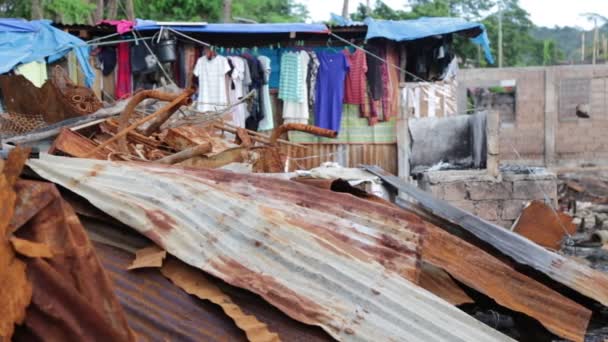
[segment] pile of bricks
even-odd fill
[[[462,209],[470,212],[486,220],[509,229],[519,215],[524,206],[532,200],[543,200],[548,201],[550,205],[555,206],[557,202],[557,179],[555,175],[546,171],[541,173],[527,174],[508,172],[503,172],[497,177],[492,177],[484,171],[466,170],[468,171],[437,171],[425,173],[419,181],[419,187],[426,191],[433,193],[436,197],[445,200]]]

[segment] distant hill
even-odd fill
[[[537,39],[542,40],[552,39],[556,42],[557,46],[563,53],[565,59],[564,62],[569,63],[572,61],[576,63],[580,62],[581,40],[581,36],[582,30],[579,28],[564,26],[566,27],[556,27],[552,28],[544,27],[534,27],[530,32],[531,36]],[[588,60],[591,59],[593,35],[593,30],[585,31],[585,37],[586,55]],[[608,24],[607,24],[600,28],[600,35],[599,39],[601,39],[601,35],[603,32],[605,38],[608,38]]]

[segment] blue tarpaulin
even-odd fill
[[[284,33],[296,32],[299,33],[328,33],[329,31],[326,25],[322,24],[290,23],[273,23],[255,24],[237,23],[215,24],[187,25],[188,26],[172,25],[158,25],[157,22],[150,20],[138,20],[135,29],[139,31],[154,30],[158,30],[162,27],[166,27],[183,32],[214,33],[247,34],[261,34]]]
[[[74,51],[85,77],[86,85],[90,87],[94,83],[95,74],[89,62],[89,48],[84,41],[68,33],[62,31],[51,26],[51,22],[47,20],[26,21],[19,19],[0,19],[0,73],[6,73],[18,65],[35,61],[44,61],[51,63],[59,59],[72,50]]]
[[[395,21],[387,20],[375,20],[371,18],[364,19],[367,26],[367,32],[366,39],[377,38],[384,38],[397,41],[403,41],[414,40],[434,36],[472,30],[479,30],[479,34],[471,39],[475,44],[481,45],[484,50],[485,56],[489,63],[493,64],[494,60],[491,53],[489,40],[484,25],[480,23],[470,22],[460,18],[446,17],[424,17],[419,19]]]

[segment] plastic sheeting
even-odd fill
[[[153,30],[158,30],[162,27],[165,27],[184,32],[216,33],[247,34],[261,34],[284,33],[296,32],[307,33],[329,33],[327,26],[323,24],[289,23],[276,23],[254,24],[233,23],[225,24],[207,24],[182,26],[178,25],[159,25],[156,21],[148,20],[138,20],[135,29],[140,31]]]
[[[481,32],[470,40],[474,43],[481,46],[484,50],[485,56],[489,63],[493,64],[494,60],[490,48],[490,44],[485,27],[482,23],[469,22],[461,18],[443,17],[423,17],[415,20],[401,20],[401,21],[365,19],[365,23],[368,27],[366,39],[379,38],[384,38],[397,41],[403,41],[414,40],[433,36],[473,30],[478,30]]]
[[[51,63],[59,59],[69,52],[73,50],[77,58],[81,68],[85,76],[86,85],[90,87],[94,83],[95,75],[93,69],[88,60],[89,54],[89,48],[84,41],[68,33],[62,31],[51,26],[51,22],[47,20],[42,20],[28,21],[16,19],[0,19],[0,64],[0,73],[5,73],[11,70],[16,66],[23,63],[27,63],[35,61],[44,61]]]

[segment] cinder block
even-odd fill
[[[470,200],[490,200],[507,199],[511,198],[512,190],[512,182],[503,181],[501,182],[471,182],[467,184],[467,190]]]
[[[457,201],[469,199],[467,197],[467,191],[466,186],[464,182],[453,182],[451,183],[445,183],[441,185],[443,189],[443,199],[449,201]]]
[[[546,194],[550,199],[555,199],[557,196],[557,186],[555,181],[547,180],[533,181],[535,180],[529,180],[525,181],[515,181],[513,184],[513,199],[533,200],[536,199],[544,199]]]
[[[500,218],[503,220],[514,220],[518,218],[524,206],[527,201],[523,200],[506,200],[501,203]]]
[[[450,201],[448,202],[456,207],[475,215],[476,213],[475,203],[472,201],[465,200],[462,200],[458,201]]]
[[[486,220],[493,221],[497,221],[499,218],[498,212],[499,206],[499,201],[493,200],[484,200],[475,202],[475,214],[480,217]]]

